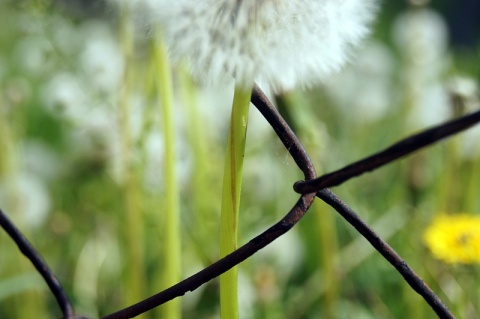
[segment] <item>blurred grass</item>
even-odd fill
[[[159,290],[157,277],[163,271],[161,230],[165,196],[162,168],[164,150],[161,115],[157,112],[150,53],[151,39],[137,30],[130,63],[126,63],[119,44],[119,25],[111,8],[101,12],[77,11],[77,7],[46,1],[4,1],[0,3],[0,183],[0,204],[52,267],[73,301],[77,312],[93,317],[112,312],[131,302],[123,286],[127,277],[145,276],[145,285],[135,298],[145,297]],[[373,41],[389,58],[370,61],[374,51],[352,63],[342,75],[321,87],[285,94],[276,102],[311,154],[320,173],[330,171],[376,151],[405,136],[460,112],[447,101],[457,101],[466,111],[478,108],[479,48],[463,49],[448,47],[439,56],[440,72],[429,74],[427,84],[414,78],[410,70],[432,69],[430,65],[412,65],[392,33],[398,17],[408,9],[404,2],[387,2],[375,29]],[[356,232],[319,201],[293,231],[239,267],[240,317],[245,318],[434,318],[434,314],[400,277]],[[342,198],[370,222],[445,301],[459,318],[479,318],[479,265],[446,265],[432,257],[423,243],[422,232],[438,212],[480,213],[478,132],[463,134],[375,172],[348,182],[336,190]],[[224,92],[194,87],[181,70],[174,70],[175,115],[182,240],[182,278],[218,259],[219,217],[223,158],[227,133],[230,95]],[[290,185],[302,176],[258,112],[252,109],[248,135],[239,234],[242,244],[284,215],[297,198]],[[59,312],[50,293],[8,237],[0,231],[0,318],[58,318]],[[213,281],[181,299],[184,318],[218,318],[218,280]],[[127,118],[131,141],[130,166],[119,164],[121,133],[118,113],[121,75],[125,67],[131,68]],[[125,213],[125,186],[134,187],[142,231],[138,238],[129,238]],[[450,84],[460,74],[478,85],[469,97],[458,93],[462,86]],[[133,240],[145,256],[133,262],[127,253],[127,241]],[[425,99],[433,82],[447,100]],[[124,185],[124,173],[133,168],[136,183]],[[437,10],[451,9],[446,0],[433,3]],[[375,87],[365,87],[370,83],[386,94],[375,99]],[[374,103],[387,106],[373,110]],[[158,317],[147,313],[146,318]]]

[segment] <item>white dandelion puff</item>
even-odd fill
[[[296,1],[274,0],[176,0],[175,2],[167,1],[148,1],[140,2],[149,7],[150,17],[160,24],[171,56],[176,61],[187,60],[194,77],[201,82],[212,84],[222,83],[233,78],[237,84],[247,87],[254,81],[268,86],[275,91],[291,88],[298,84],[305,86],[317,83],[333,72],[337,71],[351,54],[353,48],[368,34],[369,26],[376,11],[376,0],[312,0]]]
[[[405,84],[406,90],[405,94],[410,104],[409,124],[414,128],[430,126],[445,121],[451,117],[451,111],[449,97],[444,87],[443,78],[448,70],[449,58],[447,52],[448,34],[445,20],[436,12],[428,8],[409,10],[402,14],[394,23],[394,37],[405,59]]]

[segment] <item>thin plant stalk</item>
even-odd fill
[[[12,154],[14,149],[11,136],[12,136],[10,125],[9,126],[10,121],[7,116],[7,106],[2,104],[3,97],[0,91],[0,144],[2,148],[2,156],[0,156],[0,179],[6,179],[10,172],[13,163],[15,162],[11,160],[10,154]]]
[[[213,242],[211,237],[212,231],[212,225],[219,225],[213,222],[218,215],[212,213],[212,196],[215,196],[215,188],[210,187],[205,187],[210,174],[210,167],[209,163],[213,158],[210,151],[207,155],[207,137],[205,133],[206,127],[202,119],[197,101],[196,87],[191,77],[185,70],[181,70],[179,79],[180,81],[180,89],[188,126],[187,130],[189,142],[193,153],[192,188],[191,201],[193,209],[191,214],[187,217],[189,222],[189,231],[191,234],[191,242],[195,248],[197,254],[201,260],[202,264],[207,265],[212,262],[208,249],[212,247]],[[191,225],[203,225],[200,227],[192,227]]]
[[[445,168],[442,173],[443,173],[441,178],[439,181],[440,194],[437,205],[439,206],[438,212],[451,213],[457,211],[456,207],[458,207],[456,199],[456,192],[458,185],[458,163],[456,157],[457,155],[455,141],[453,140],[446,143],[444,151],[445,160],[443,164]]]
[[[126,60],[126,65],[119,102],[119,124],[121,144],[121,157],[124,174],[122,183],[123,201],[124,199],[126,226],[124,235],[126,242],[126,261],[128,265],[125,275],[126,279],[125,296],[127,304],[141,300],[145,290],[145,280],[143,242],[143,221],[140,206],[140,201],[138,171],[134,166],[131,159],[134,151],[134,142],[132,136],[132,131],[129,118],[130,110],[130,100],[133,89],[133,29],[129,13],[126,8],[122,8],[120,27],[120,35],[123,52]]]
[[[251,90],[237,86],[235,89],[230,124],[228,143],[225,161],[220,226],[220,259],[237,249],[238,229],[238,223],[241,187],[242,178],[248,116],[251,94]],[[234,319],[238,318],[238,275],[237,266],[220,276],[220,310],[222,319]]]
[[[181,280],[181,264],[180,251],[181,247],[180,224],[179,191],[176,169],[175,138],[175,132],[173,110],[174,105],[172,77],[169,63],[165,48],[160,35],[160,31],[157,31],[158,38],[154,45],[154,56],[157,79],[158,90],[160,101],[159,105],[163,120],[165,149],[164,162],[164,170],[166,187],[165,190],[164,225],[163,229],[164,237],[163,239],[164,249],[163,287],[167,287],[172,286]],[[169,302],[163,306],[163,318],[174,319],[181,318],[181,308],[180,299],[176,299]]]
[[[471,212],[480,211],[479,201],[477,193],[480,188],[480,160],[477,156],[477,158],[469,160],[468,165],[468,175],[467,190],[466,188],[464,203],[465,203],[464,212]]]
[[[337,303],[339,299],[339,290],[338,269],[334,259],[330,256],[338,256],[339,254],[337,239],[337,232],[335,222],[335,215],[328,211],[324,205],[320,205],[313,205],[315,212],[315,223],[321,245],[320,253],[321,257],[321,266],[324,272],[325,288],[324,294],[325,318],[334,318],[337,309]]]
[[[24,200],[19,188],[19,181],[20,165],[21,159],[19,155],[19,146],[21,145],[25,127],[23,118],[22,107],[5,98],[0,91],[0,183],[3,187],[7,195],[4,199],[8,202],[11,212],[22,226],[26,226],[26,215],[22,213],[22,206],[21,204]],[[45,303],[44,296],[36,291],[32,290],[26,290],[11,300],[13,305],[11,312],[12,316],[16,315],[20,318],[29,318],[45,308]],[[0,247],[0,251],[4,252],[4,256],[10,256],[5,263],[0,262],[0,268],[5,267],[5,270],[12,271],[26,272],[31,270],[31,266],[26,263],[21,256],[10,250],[10,247]]]

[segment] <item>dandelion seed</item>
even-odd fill
[[[475,263],[480,264],[480,216],[475,216],[467,214],[458,214],[454,215],[441,215],[435,218],[431,225],[427,228],[424,234],[424,240],[434,257],[447,263],[454,264],[471,264]]]

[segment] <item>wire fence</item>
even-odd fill
[[[407,284],[425,300],[440,318],[455,318],[447,306],[425,283],[407,263],[361,217],[327,187],[337,186],[355,177],[387,165],[441,140],[459,133],[480,122],[480,110],[426,130],[404,139],[381,151],[336,171],[317,177],[314,166],[307,152],[280,114],[263,93],[259,87],[254,87],[251,101],[271,126],[299,168],[304,174],[304,180],[295,183],[294,190],[300,194],[300,198],[282,219],[235,251],[193,275],[170,287],[138,303],[103,317],[109,319],[132,318],[194,290],[249,258],[295,226],[307,212],[316,197],[332,207],[388,261],[401,275]],[[31,262],[47,283],[63,314],[64,319],[83,318],[76,315],[67,294],[52,271],[35,248],[8,218],[6,213],[0,210],[0,224],[17,245],[19,249]]]

